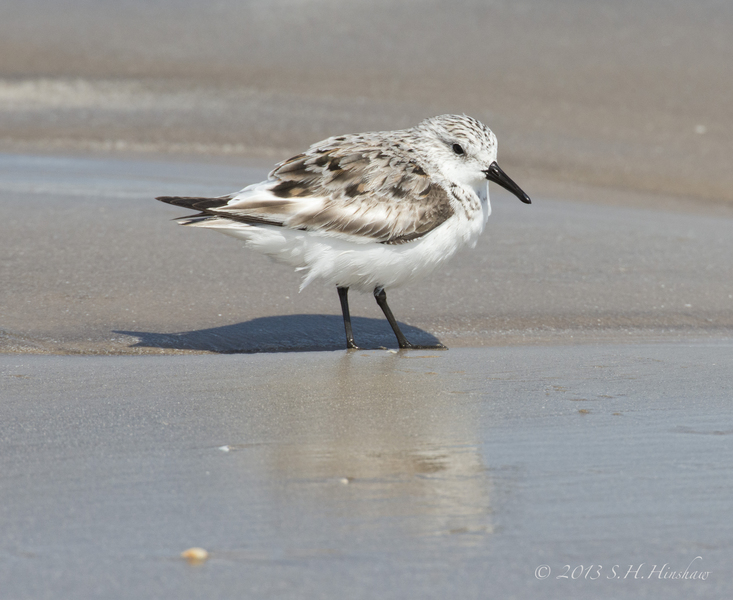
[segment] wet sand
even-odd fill
[[[5,0],[0,7],[0,514],[0,597],[15,598],[273,598],[721,598],[731,596],[730,551],[733,324],[733,175],[728,163],[733,142],[731,6],[714,0],[589,3],[578,0],[384,3],[271,1]],[[389,293],[391,307],[412,341],[447,343],[448,352],[401,352],[372,297],[352,296],[356,340],[370,351],[346,352],[336,292],[315,284],[298,294],[300,276],[213,232],[180,228],[170,220],[186,212],[152,200],[164,194],[221,195],[262,179],[274,163],[333,133],[404,127],[443,112],[467,112],[485,121],[500,138],[499,163],[534,199],[530,207],[492,187],[493,214],[480,244],[422,283]],[[203,565],[188,565],[178,555],[191,546],[207,547],[212,557]]]
[[[494,194],[494,215],[477,248],[463,253],[424,283],[390,293],[391,305],[414,342],[442,341],[452,348],[445,352],[346,351],[336,292],[315,284],[299,295],[299,275],[241,248],[240,242],[209,231],[184,229],[170,220],[181,212],[151,199],[156,193],[223,193],[265,175],[261,167],[177,161],[0,155],[0,234],[7,257],[2,264],[0,363],[0,527],[0,583],[9,598],[72,596],[199,598],[215,596],[361,598],[484,598],[488,589],[505,598],[616,598],[620,593],[642,598],[721,598],[733,590],[727,567],[730,509],[733,360],[730,216],[719,212],[653,210],[555,199],[536,194],[530,207],[507,195]],[[395,348],[394,338],[370,296],[353,296],[355,339],[368,348]],[[212,555],[204,565],[189,565],[177,555],[191,546],[204,546]],[[665,580],[660,574],[685,571],[707,574],[704,580]]]
[[[411,126],[429,115],[466,112],[486,122],[498,134],[503,169],[555,182],[588,184],[690,197],[706,203],[733,203],[733,174],[728,159],[733,141],[731,82],[733,75],[733,8],[716,0],[656,0],[605,2],[562,0],[549,4],[535,0],[369,2],[327,0],[318,2],[218,0],[214,8],[205,3],[134,0],[5,0],[0,10],[0,147],[13,151],[104,150],[171,151],[208,154],[284,157],[332,134]]]
[[[730,441],[733,434],[733,345],[680,343],[456,349],[439,353],[371,351],[241,355],[91,357],[0,355],[2,445],[0,500],[0,580],[4,597],[209,598],[487,598],[725,598],[733,589],[729,568],[733,479]],[[189,566],[178,554],[193,545],[210,551],[209,561]],[[690,566],[687,579],[664,578]]]

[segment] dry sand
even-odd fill
[[[265,170],[224,165],[175,162],[0,155],[0,235],[6,255],[0,270],[2,312],[0,349],[6,352],[63,353],[151,353],[189,351],[240,352],[342,349],[345,345],[337,292],[316,283],[299,294],[300,274],[244,249],[241,243],[211,231],[183,229],[170,220],[187,212],[153,201],[153,196],[172,193],[218,195],[265,177]],[[526,207],[507,194],[494,194],[494,213],[477,248],[460,254],[445,268],[420,284],[389,292],[394,312],[416,341],[440,340],[450,347],[539,343],[723,338],[733,336],[733,217],[620,207],[552,199],[530,189],[535,204]],[[396,341],[372,297],[355,295],[352,302],[356,340],[365,347],[396,346]]]

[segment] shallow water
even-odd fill
[[[487,597],[542,598],[723,598],[733,590],[728,570],[733,464],[731,460],[733,344],[609,345],[466,349],[435,353],[387,351],[180,357],[108,357],[0,356],[3,401],[0,405],[0,525],[0,579],[6,597],[35,598],[53,595],[118,598],[160,597],[405,598]],[[203,565],[189,565],[177,555],[193,545],[208,549],[211,558]],[[692,562],[690,571],[709,572],[705,580],[663,580],[659,572],[683,571]]]

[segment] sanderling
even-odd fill
[[[265,181],[247,186],[238,193],[214,198],[190,197],[158,197],[161,201],[201,212],[177,219],[183,225],[210,228],[244,240],[245,246],[305,272],[301,290],[317,277],[338,288],[348,348],[355,348],[348,303],[349,288],[372,293],[397,337],[400,348],[427,348],[411,344],[403,335],[387,303],[385,290],[422,278],[451,257],[462,246],[474,247],[490,214],[488,182],[492,180],[517,196],[524,203],[531,204],[530,198],[497,166],[497,141],[493,132],[479,121],[468,116],[444,115],[425,120],[412,129],[342,135],[315,144],[306,151],[278,164]]]

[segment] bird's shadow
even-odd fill
[[[338,350],[346,347],[342,316],[314,314],[293,315],[263,317],[240,323],[213,328],[174,333],[145,332],[141,331],[115,331],[115,333],[138,338],[138,342],[129,346],[135,348],[151,348],[193,350],[226,354],[237,353],[249,353]],[[385,348],[397,348],[397,341],[386,320],[356,317],[351,320],[357,346],[366,349]],[[433,345],[438,343],[437,338],[421,329],[400,323],[400,327],[407,338],[414,344]]]

